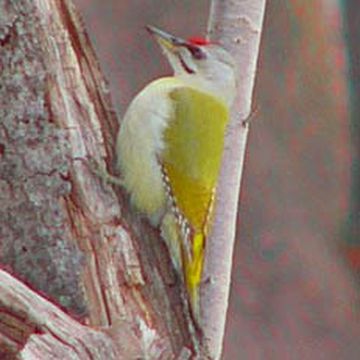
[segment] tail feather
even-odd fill
[[[191,252],[188,251],[188,245],[186,245],[175,217],[170,213],[166,213],[162,221],[161,228],[161,233],[168,247],[173,265],[183,281],[184,281],[189,300],[190,309],[195,321],[200,326],[201,322],[200,303],[200,292],[199,292],[203,267],[203,261],[205,241],[205,235],[199,232],[191,235],[191,239],[188,239],[191,245]]]
[[[161,228],[161,233],[162,237],[165,241],[168,249],[169,250],[172,263],[176,271],[180,274],[183,280],[183,266],[181,246],[181,236],[179,232],[179,228],[177,224],[176,219],[171,213],[166,213],[162,219]]]
[[[195,233],[192,240],[192,258],[184,258],[185,270],[185,279],[186,285],[190,300],[191,309],[194,317],[197,323],[200,324],[201,319],[200,306],[200,295],[199,297],[201,279],[203,267],[203,259],[204,253],[205,237],[203,233]]]

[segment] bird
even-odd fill
[[[234,100],[236,89],[235,61],[228,51],[221,46],[202,37],[181,38],[152,26],[146,26],[147,30],[155,39],[171,66],[173,74],[156,79],[144,87],[132,100],[126,111],[119,129],[116,142],[116,165],[121,177],[121,184],[129,194],[132,206],[140,213],[147,217],[152,226],[159,228],[167,246],[173,266],[183,282],[187,295],[190,310],[195,321],[201,325],[200,292],[206,243],[211,230],[217,184],[219,175],[230,108]]]

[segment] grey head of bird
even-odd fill
[[[210,93],[215,96],[220,98],[230,106],[235,96],[236,86],[236,80],[235,61],[229,52],[219,45],[202,38],[194,37],[186,40],[168,33],[152,26],[146,26],[147,30],[155,37],[163,52],[167,58],[174,72],[174,76],[180,78],[188,85]]]

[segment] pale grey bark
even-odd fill
[[[216,211],[212,233],[206,247],[204,279],[201,291],[201,303],[205,340],[206,345],[214,359],[219,359],[221,355],[225,326],[230,284],[233,251],[235,236],[239,194],[249,126],[246,122],[251,110],[251,100],[255,77],[259,46],[265,9],[265,0],[234,0],[230,1],[212,0],[209,24],[209,32],[211,39],[224,45],[232,54],[236,60],[238,75],[238,95],[232,110],[232,118],[225,141],[225,148],[222,169],[217,194]]]

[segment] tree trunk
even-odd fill
[[[71,1],[41,0],[15,0],[0,2],[1,88],[0,166],[1,206],[0,214],[1,262],[5,268],[38,291],[33,291],[1,272],[3,290],[0,294],[0,348],[26,358],[33,354],[37,359],[63,358],[66,352],[75,358],[138,358],[144,352],[156,358],[168,358],[181,352],[182,346],[193,347],[182,312],[179,291],[162,243],[157,240],[158,234],[137,219],[132,222],[125,204],[120,211],[119,202],[126,203],[124,195],[116,194],[108,185],[105,190],[97,177],[92,174],[87,165],[87,158],[101,159],[112,153],[117,126],[107,87],[84,29]],[[107,343],[109,351],[99,352],[103,343]],[[126,225],[131,221],[132,225],[131,237]],[[89,327],[82,326],[80,322],[102,330],[96,331]],[[60,307],[69,312],[76,321],[63,312]],[[137,246],[140,233],[143,247]],[[40,292],[46,295],[50,302],[39,296]]]

